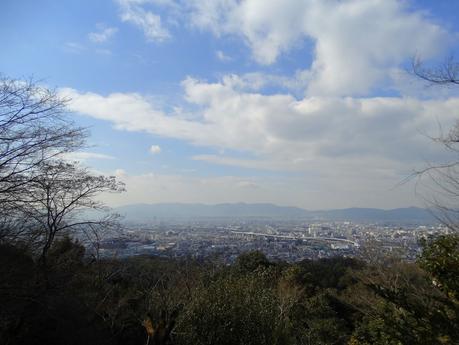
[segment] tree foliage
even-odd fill
[[[446,235],[433,239],[426,239],[422,242],[424,249],[422,254],[419,259],[420,266],[432,275],[435,280],[434,283],[444,291],[456,299],[459,299],[459,235],[456,234],[452,235]]]

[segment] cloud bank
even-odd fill
[[[225,184],[234,187],[227,201],[238,201],[234,191],[250,186],[257,186],[258,196],[274,196],[283,188],[299,200],[306,189],[313,198],[322,193],[332,198],[342,194],[340,204],[345,205],[345,195],[353,195],[356,204],[374,204],[389,199],[387,191],[413,171],[426,163],[447,160],[448,156],[431,141],[430,137],[439,135],[439,127],[449,128],[459,116],[459,98],[447,94],[437,98],[415,91],[403,79],[403,67],[414,55],[429,59],[441,56],[455,38],[424,12],[413,10],[406,1],[388,0],[176,0],[116,0],[120,8],[120,19],[140,28],[148,41],[163,42],[173,37],[169,25],[181,25],[185,28],[210,32],[222,41],[228,36],[242,40],[249,50],[253,60],[260,65],[273,65],[290,52],[306,47],[312,47],[302,69],[297,71],[293,77],[253,72],[242,75],[228,74],[216,80],[208,81],[193,77],[184,77],[181,83],[185,110],[171,104],[170,111],[151,101],[151,97],[136,92],[101,94],[68,88],[60,90],[63,95],[72,99],[70,106],[73,111],[112,123],[115,129],[150,133],[156,136],[178,139],[193,145],[208,148],[210,152],[189,157],[197,162],[301,175],[303,180],[286,180],[287,186],[274,187],[273,181],[231,179],[227,177],[211,180],[207,185],[224,180],[219,189],[221,195]],[[147,175],[126,178],[142,193],[145,179],[159,179],[161,188],[168,188],[166,182],[180,186],[192,195],[196,194],[187,183],[194,186],[199,185],[192,177]],[[216,51],[216,58],[229,64],[231,52]],[[405,193],[396,193],[398,202],[405,202],[407,198]],[[276,92],[263,93],[265,86],[276,86]],[[228,150],[236,154],[214,154],[218,150]],[[210,203],[213,199],[210,189],[207,195]]]

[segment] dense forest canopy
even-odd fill
[[[241,255],[233,266],[223,266],[211,261],[179,260],[149,257],[92,261],[84,257],[85,248],[68,237],[55,241],[48,255],[48,285],[40,284],[40,268],[34,257],[20,248],[5,244],[0,247],[1,274],[0,293],[2,308],[0,312],[1,342],[8,344],[456,344],[459,337],[458,321],[459,311],[457,284],[459,252],[457,246],[457,238],[442,238],[426,244],[426,248],[418,263],[405,263],[393,257],[371,264],[355,259],[338,258],[315,261],[306,260],[295,264],[269,262],[262,253],[254,252]]]

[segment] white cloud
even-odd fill
[[[266,87],[275,87],[280,88],[302,95],[304,90],[310,81],[311,77],[311,73],[307,70],[297,70],[293,76],[286,76],[278,74],[270,74],[258,72],[251,72],[240,75],[232,74],[223,76],[222,81],[225,85],[230,86],[239,91],[260,91]]]
[[[152,3],[163,5],[170,3],[169,1],[139,0],[118,0],[121,10],[121,20],[124,22],[129,22],[142,29],[147,40],[152,41],[160,42],[170,38],[170,32],[163,26],[161,18],[159,15],[143,8],[142,5]]]
[[[219,50],[217,50],[215,54],[218,59],[223,62],[228,62],[232,60],[232,58],[224,53],[223,51]]]
[[[255,60],[261,64],[267,65],[275,63],[279,56],[304,45],[305,41],[313,42],[312,61],[306,56],[302,73],[298,80],[309,95],[337,96],[346,95],[368,95],[378,83],[392,83],[391,72],[416,54],[427,59],[442,53],[452,39],[444,29],[435,23],[422,12],[410,7],[406,1],[394,0],[242,0],[116,0],[120,4],[122,20],[130,22],[141,28],[150,41],[163,41],[172,35],[163,23],[163,18],[167,24],[180,25],[187,29],[189,25],[198,29],[211,31],[217,36],[233,35],[242,39],[249,47]],[[222,51],[217,51],[216,56],[222,61],[228,61],[229,56]]]
[[[414,98],[380,97],[366,98],[308,97],[298,100],[288,94],[266,95],[236,90],[232,83],[207,83],[188,78],[183,83],[186,100],[199,109],[200,116],[184,117],[163,112],[140,95],[118,93],[105,96],[92,93],[80,93],[72,89],[63,90],[62,94],[73,99],[70,108],[75,111],[112,122],[117,129],[146,132],[165,137],[177,138],[197,145],[215,148],[238,150],[253,158],[248,160],[223,156],[198,156],[194,158],[220,164],[272,170],[297,171],[309,171],[314,170],[329,173],[335,165],[342,172],[347,170],[359,174],[371,173],[375,176],[383,172],[392,177],[408,173],[418,165],[426,161],[441,160],[445,158],[427,136],[438,134],[438,120],[446,129],[459,117],[459,98],[451,98],[444,100],[421,100]]]
[[[76,161],[85,162],[89,160],[112,160],[116,158],[114,156],[99,153],[78,151],[80,152],[71,152],[63,154],[62,157],[67,160],[72,161]]]
[[[275,0],[271,1],[259,0],[242,1],[232,0],[197,0],[192,3],[191,22],[201,29],[209,30],[218,35],[233,34],[241,36],[251,49],[254,59],[262,64],[273,64],[280,55],[302,44],[304,40],[312,40],[315,46],[312,66],[310,71],[313,77],[308,88],[309,95],[344,95],[367,94],[377,82],[384,81],[391,67],[395,67],[416,54],[428,58],[443,51],[448,40],[448,35],[441,27],[430,22],[422,13],[410,11],[405,2],[396,0],[330,0],[326,1],[310,0]]]
[[[263,170],[280,171],[293,171],[297,167],[294,167],[284,164],[285,162],[271,160],[261,159],[256,159],[238,158],[222,155],[203,155],[197,155],[190,157],[194,160],[198,161],[202,161],[220,165],[241,167],[249,169]]]
[[[86,51],[87,48],[83,45],[79,43],[75,42],[67,42],[64,44],[64,48],[67,52],[72,53],[79,54],[85,51]]]
[[[88,36],[89,40],[95,43],[104,43],[106,42],[118,32],[118,29],[115,27],[107,27],[103,24],[99,23],[97,26],[98,30],[97,32],[92,32],[88,34]]]
[[[159,145],[152,145],[149,150],[151,154],[155,155],[160,153],[161,151],[161,149]]]
[[[210,136],[218,137],[218,133],[213,134],[210,127],[197,121],[188,120],[177,116],[169,115],[158,109],[145,98],[138,94],[134,93],[113,93],[106,97],[95,93],[81,93],[73,89],[62,89],[60,94],[73,100],[69,106],[73,110],[100,119],[107,120],[113,123],[116,129],[153,133],[161,133],[162,136],[180,138],[191,141],[197,139],[197,133],[201,133],[203,137],[203,143],[207,142]]]

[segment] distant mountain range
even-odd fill
[[[115,211],[119,213],[125,217],[126,221],[145,222],[164,219],[171,219],[178,218],[182,219],[213,218],[261,218],[284,219],[317,219],[343,221],[366,222],[395,222],[430,223],[435,222],[434,216],[426,209],[414,207],[387,210],[371,208],[354,208],[311,211],[296,207],[288,207],[262,203],[253,204],[241,203],[229,203],[212,205],[202,204],[163,203],[159,204],[132,204],[116,208]]]

